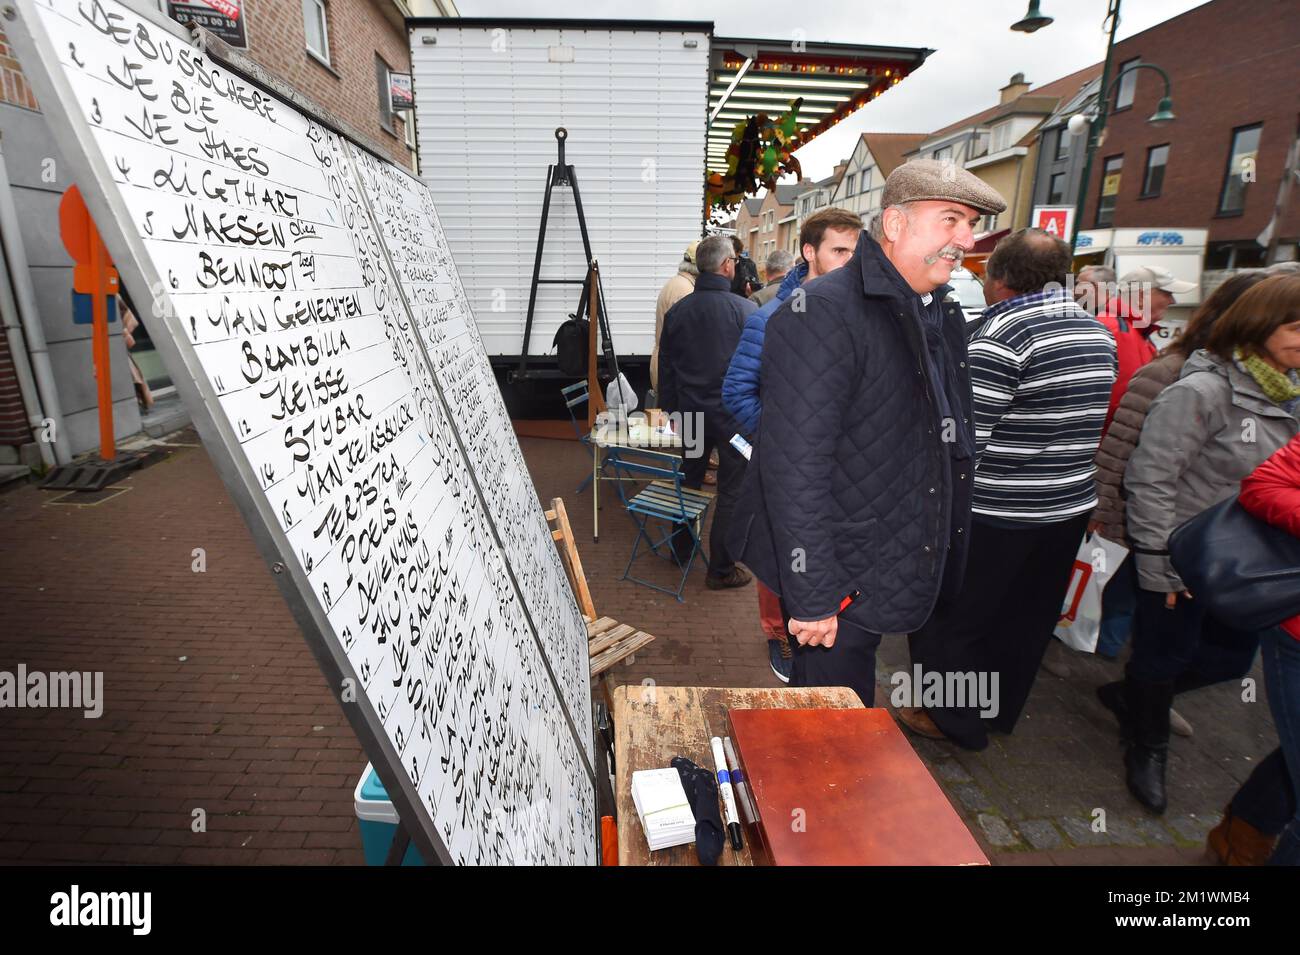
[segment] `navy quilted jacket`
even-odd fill
[[[759,390],[760,364],[767,320],[806,278],[808,267],[806,263],[801,263],[786,275],[774,297],[747,318],[741,338],[729,365],[722,387],[722,398],[724,405],[736,419],[744,434],[752,437],[757,434],[761,409]]]
[[[911,632],[926,622],[937,599],[955,597],[964,574],[969,527],[973,459],[949,454],[952,447],[974,443],[964,321],[959,304],[943,303],[945,288],[937,289],[946,359],[961,393],[947,395],[959,420],[945,423],[926,355],[919,300],[865,231],[849,264],[806,284],[803,314],[783,304],[767,323],[761,370],[762,425],[728,544],[765,584],[780,594],[790,615],[812,621],[834,615],[843,597],[857,588],[862,596],[841,616],[872,632]],[[956,427],[965,431],[965,442],[943,441]]]
[[[730,292],[730,280],[721,274],[704,272],[697,277],[694,291],[675,303],[665,315],[661,337],[658,373],[660,388],[660,407],[667,412],[704,412],[714,419],[717,427],[728,437],[737,429],[723,406],[721,395],[722,380],[741,335],[745,320],[758,307],[751,301]]]

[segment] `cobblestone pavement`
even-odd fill
[[[0,495],[0,523],[6,539],[0,555],[0,669],[104,671],[105,709],[99,720],[66,710],[0,710],[0,862],[361,864],[352,792],[366,760],[206,455],[190,431],[171,436],[168,458],[120,483],[121,492],[92,506],[73,506],[31,485]],[[1258,677],[1260,702],[1244,703],[1238,685],[1204,689],[1177,702],[1197,733],[1172,743],[1170,811],[1160,820],[1144,814],[1125,792],[1114,723],[1091,691],[1120,673],[1120,664],[1076,655],[1069,680],[1042,673],[1017,731],[977,755],[915,738],[915,746],[995,862],[1010,864],[1171,864],[1200,862],[1202,841],[1236,786],[1277,742]],[[693,572],[684,602],[619,579],[632,545],[632,525],[608,487],[602,489],[601,541],[592,542],[591,490],[574,494],[591,461],[577,443],[526,438],[522,445],[542,500],[564,496],[598,611],[652,632],[658,639],[612,673],[613,681],[667,685],[773,686],[752,585],[732,592],[707,591],[700,568]],[[880,705],[886,702],[890,674],[909,666],[904,638],[887,635],[879,655]],[[194,572],[195,548],[203,548],[207,570]],[[207,831],[195,832],[200,809]]]

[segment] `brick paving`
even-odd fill
[[[0,555],[0,669],[104,671],[104,711],[98,720],[68,710],[0,710],[0,863],[362,864],[351,793],[366,760],[210,462],[190,431],[171,437],[168,458],[120,483],[126,490],[91,507],[56,504],[56,494],[29,485],[0,496],[5,543]],[[1202,838],[1237,785],[1276,743],[1257,670],[1260,702],[1243,704],[1238,686],[1204,689],[1178,703],[1197,735],[1172,743],[1170,811],[1159,821],[1142,813],[1124,791],[1114,724],[1091,695],[1093,687],[1121,673],[1120,664],[1080,656],[1068,681],[1042,673],[1018,730],[977,755],[918,740],[917,749],[995,862],[1013,864],[1183,864],[1199,862]],[[658,639],[613,673],[614,681],[668,685],[776,686],[758,629],[754,588],[708,592],[700,569],[693,572],[684,601],[618,580],[632,543],[632,525],[608,490],[602,495],[601,540],[591,541],[591,492],[573,494],[589,463],[576,443],[525,437],[521,442],[541,498],[565,498],[598,611],[653,632]],[[880,684],[908,663],[904,637],[887,636],[880,652]],[[194,572],[195,547],[205,550],[206,571]],[[206,819],[206,831],[195,832],[198,809]],[[1093,831],[1101,809],[1106,831]]]

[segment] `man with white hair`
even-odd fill
[[[964,575],[975,443],[964,317],[958,302],[945,302],[948,278],[974,244],[974,229],[981,216],[1006,209],[1000,194],[952,161],[916,160],[894,169],[883,189],[883,209],[870,234],[862,233],[849,263],[807,283],[775,312],[766,328],[760,377],[762,422],[734,525],[732,550],[779,596],[795,646],[791,686],[851,686],[865,705],[874,705],[876,650],[883,632],[910,632],[925,623],[940,595],[955,596]]]
[[[765,263],[764,271],[765,285],[748,297],[761,307],[765,305],[775,297],[781,286],[781,282],[794,266],[795,262],[794,256],[790,252],[778,249],[770,253]]]
[[[1114,269],[1107,266],[1097,265],[1089,265],[1078,271],[1074,286],[1074,298],[1077,304],[1094,316],[1101,314],[1106,308],[1116,289],[1116,274]]]
[[[685,487],[701,489],[709,457],[716,447],[719,459],[716,497],[709,540],[707,587],[714,590],[747,585],[752,577],[735,563],[727,544],[727,528],[738,497],[745,466],[744,456],[729,441],[739,428],[721,398],[723,378],[741,336],[746,317],[757,308],[752,302],[730,291],[738,260],[729,238],[715,234],[701,241],[695,253],[699,272],[694,291],[675,304],[665,316],[661,343],[660,398],[664,412],[701,415],[703,440],[700,454],[687,453],[683,466]]]

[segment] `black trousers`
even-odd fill
[[[712,505],[712,523],[708,538],[708,574],[715,577],[728,575],[734,568],[735,562],[726,545],[727,533],[738,500],[747,462],[743,455],[729,443],[735,431],[720,427],[713,416],[705,414],[702,447],[683,449],[684,486],[697,490],[702,488],[710,457],[715,447],[719,457],[715,500]],[[696,456],[691,456],[694,450],[703,451]]]
[[[801,646],[796,638],[788,635],[789,612],[782,600],[781,613],[787,627],[787,638],[793,651],[792,670],[790,686],[805,687],[845,686],[855,691],[865,707],[874,707],[876,683],[876,653],[881,640],[881,634],[873,633],[840,618],[835,643],[829,648],[823,647]]]
[[[991,688],[993,674],[997,674],[996,715],[983,717],[978,702],[967,699],[965,706],[926,707],[927,713],[949,738],[966,748],[981,749],[987,746],[987,725],[1010,734],[1021,714],[1060,614],[1076,555],[1087,526],[1087,513],[1067,520],[1012,529],[982,521],[978,515],[973,516],[967,570],[962,589],[955,599],[940,603],[924,626],[909,637],[912,662],[926,673],[974,673]]]
[[[1249,673],[1259,648],[1259,635],[1227,626],[1208,614],[1200,602],[1179,597],[1173,609],[1166,607],[1167,594],[1139,589],[1137,593],[1131,655],[1126,665],[1126,677],[1141,682],[1153,683],[1173,681],[1176,694],[1231,680],[1237,680]]]

